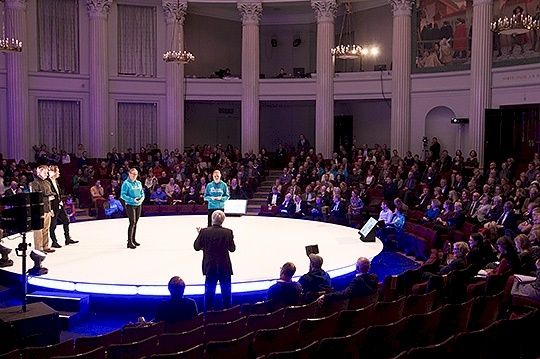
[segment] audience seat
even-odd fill
[[[209,324],[205,326],[205,342],[216,341],[224,341],[231,340],[235,338],[239,338],[247,333],[247,317],[243,317],[234,321],[223,323],[215,323]]]
[[[300,341],[301,345],[306,345],[311,343],[314,341],[318,341],[324,338],[336,336],[338,329],[338,317],[339,313],[335,313],[331,315],[326,317],[313,319],[304,319],[300,321],[299,326],[299,331]]]
[[[275,329],[264,329],[256,331],[253,340],[253,349],[256,358],[274,351],[284,351],[294,349],[299,340],[298,322],[294,322],[286,326]]]
[[[264,314],[268,313],[270,306],[270,300],[265,300],[267,301],[262,301],[255,303],[245,303],[241,305],[241,311],[243,315]]]
[[[247,325],[249,331],[255,331],[261,329],[272,329],[281,327],[283,324],[283,314],[286,308],[281,308],[274,312],[265,314],[256,314],[248,316]]]
[[[165,323],[165,333],[181,333],[189,331],[197,328],[204,325],[204,315],[205,314],[201,313],[194,318],[190,320],[183,321],[174,323]]]
[[[358,359],[361,348],[363,348],[366,342],[366,329],[362,329],[350,335],[339,337],[331,337],[322,339],[319,343],[319,348],[316,357],[318,359],[336,358],[349,359]]]
[[[343,298],[334,298],[330,300],[326,299],[324,300],[321,308],[319,308],[319,314],[322,316],[328,316],[332,314],[341,312],[343,310],[347,310],[349,307],[349,299],[345,297]]]
[[[186,350],[204,342],[204,328],[205,327],[201,326],[192,330],[181,333],[169,333],[163,334],[159,336],[159,342],[158,353],[163,354],[174,353]]]
[[[391,302],[377,302],[375,305],[374,311],[372,319],[372,325],[385,325],[397,321],[402,317],[405,304],[406,296]]]
[[[451,336],[446,340],[440,343],[428,346],[422,347],[416,347],[409,350],[407,354],[407,359],[454,359],[455,357],[452,352],[454,345],[454,336]]]
[[[125,326],[122,330],[122,343],[129,343],[138,342],[150,337],[160,335],[164,333],[165,326],[165,322],[160,322],[142,326]]]
[[[26,347],[22,352],[22,359],[34,359],[38,358],[43,359],[47,359],[54,356],[71,355],[74,353],[74,341],[75,340],[71,339],[57,344],[40,347]]]
[[[444,340],[453,335],[466,331],[468,327],[474,301],[472,299],[466,302],[458,304],[450,304],[444,305],[442,309],[441,322],[437,335],[437,340]]]
[[[407,343],[403,340],[408,326],[408,318],[402,318],[401,320],[395,321],[388,324],[371,326],[366,329],[366,342],[370,345],[366,345],[362,354],[365,354],[369,358],[388,358],[398,354],[406,348]]]
[[[488,352],[488,348],[492,345],[490,338],[495,330],[495,323],[492,323],[492,325],[479,330],[460,333],[455,336],[454,348],[453,351],[454,357],[459,358],[492,359]]]
[[[360,309],[354,310],[346,310],[339,313],[339,317],[338,321],[339,325],[338,327],[341,335],[349,335],[356,332],[361,329],[367,328],[373,321],[375,310],[375,304]]]
[[[404,306],[403,316],[406,316],[414,314],[421,314],[426,313],[431,311],[434,305],[434,303],[438,293],[437,291],[433,291],[427,294],[415,295],[410,295],[406,297],[405,308]]]
[[[55,356],[50,359],[105,359],[106,357],[106,349],[103,347],[99,347],[95,349],[84,353],[70,355],[60,356]]]
[[[88,352],[100,347],[105,347],[106,349],[109,345],[116,344],[122,344],[122,330],[121,329],[105,334],[99,336],[81,337],[76,338],[75,343],[75,353],[83,353]]]
[[[22,355],[22,351],[18,349],[16,349],[6,353],[0,354],[0,359],[20,359]]]
[[[316,354],[318,343],[314,342],[309,345],[302,348],[290,351],[282,352],[273,352],[266,356],[267,359],[311,359]]]
[[[241,307],[242,306],[238,305],[227,309],[216,311],[210,311],[206,312],[205,317],[205,325],[216,323],[222,323],[231,322],[236,320],[240,318],[245,315],[241,311]]]
[[[501,306],[502,297],[502,293],[496,295],[490,296],[481,296],[474,299],[472,308],[471,315],[468,325],[468,330],[475,330],[482,329],[488,326],[497,320]]]
[[[175,353],[167,354],[155,354],[149,357],[154,358],[181,359],[199,359],[204,358],[204,354],[205,352],[204,348],[204,344],[199,344],[199,345],[183,351]]]
[[[315,317],[319,307],[319,303],[316,301],[312,302],[312,303],[299,306],[291,306],[285,307],[284,314],[283,322],[285,325],[304,319],[311,318]]]
[[[209,359],[235,358],[240,359],[247,359],[251,356],[250,353],[251,344],[253,340],[254,333],[249,333],[241,337],[227,341],[212,341],[207,343],[206,348],[206,358]]]
[[[429,345],[435,343],[437,336],[437,332],[440,325],[445,325],[441,322],[442,312],[442,306],[430,312],[419,314],[409,315],[408,328],[406,332],[407,340],[411,345],[422,346]]]
[[[110,345],[107,349],[107,359],[129,359],[146,357],[156,353],[158,344],[158,336],[154,335],[143,340],[135,342],[122,344],[116,344]]]
[[[351,310],[355,310],[364,308],[369,306],[377,302],[379,295],[378,291],[372,294],[367,296],[356,297],[349,299],[348,309]]]

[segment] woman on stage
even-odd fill
[[[140,245],[135,239],[137,223],[141,214],[141,206],[145,197],[143,187],[140,181],[137,180],[138,172],[136,168],[131,168],[129,171],[129,176],[123,183],[121,189],[121,197],[125,202],[126,206],[126,210],[129,220],[127,248],[134,249]]]
[[[224,204],[227,199],[229,199],[229,192],[227,184],[221,180],[221,173],[218,169],[213,172],[213,181],[209,183],[206,187],[204,196],[204,200],[208,202],[208,227],[212,226],[212,219],[211,221],[212,213],[217,210],[220,210],[224,211]]]

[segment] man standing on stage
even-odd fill
[[[61,192],[57,180],[61,174],[58,166],[54,165],[49,167],[49,176],[48,181],[51,185],[51,189],[54,194],[54,198],[51,202],[51,208],[54,213],[53,217],[52,217],[49,231],[52,242],[52,247],[57,248],[61,248],[61,246],[58,242],[55,233],[55,231],[58,221],[63,225],[65,240],[65,245],[78,243],[78,241],[72,240],[69,233],[69,225],[70,221],[65,210],[61,197]]]
[[[56,250],[49,248],[49,230],[51,222],[51,219],[54,214],[51,208],[51,200],[54,200],[54,194],[52,191],[50,183],[47,181],[49,168],[47,165],[41,165],[36,168],[37,175],[31,185],[32,192],[40,192],[43,194],[44,212],[44,225],[42,229],[33,231],[34,237],[34,249],[47,253],[52,253]]]
[[[223,211],[225,201],[229,199],[229,191],[227,186],[225,182],[221,181],[221,173],[218,169],[213,172],[213,181],[209,183],[206,187],[204,196],[204,200],[208,202],[208,227],[212,226],[212,215],[214,211],[219,210]]]
[[[129,177],[123,182],[121,189],[121,198],[125,201],[126,207],[126,212],[129,219],[128,235],[127,248],[134,249],[140,244],[135,239],[137,223],[141,214],[141,206],[145,197],[143,188],[141,182],[137,180],[138,172],[136,168],[131,168],[128,173]]]
[[[205,282],[205,311],[212,310],[217,282],[219,281],[223,300],[223,307],[227,308],[231,307],[231,276],[233,273],[230,259],[229,252],[234,252],[236,248],[232,230],[222,227],[225,217],[225,213],[220,210],[215,210],[212,214],[212,226],[202,229],[198,228],[199,233],[194,243],[194,248],[196,251],[203,250],[203,260],[202,265],[203,273],[206,277]]]

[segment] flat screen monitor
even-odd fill
[[[230,199],[226,201],[225,200],[224,212],[228,215],[242,215],[246,214],[247,208],[247,200],[241,199]]]
[[[360,235],[360,239],[365,242],[374,242],[375,240],[375,228],[378,222],[377,220],[372,217],[364,224],[364,226],[360,229],[359,233]]]

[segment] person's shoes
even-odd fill
[[[43,249],[43,252],[48,253],[54,253],[55,251],[56,250],[49,248],[45,248],[47,249]]]
[[[62,246],[57,242],[53,242],[51,245],[51,247],[56,248],[61,248]]]
[[[1,260],[0,258],[0,268],[11,266],[13,266],[13,261],[11,259]]]
[[[132,243],[136,246],[140,246],[140,243],[139,243],[134,240],[133,241]]]
[[[69,238],[67,240],[66,238],[65,245],[75,244],[80,242],[79,241],[71,240],[73,239]]]
[[[127,244],[127,248],[131,249],[135,249],[136,247],[136,245],[131,242],[128,242]]]

